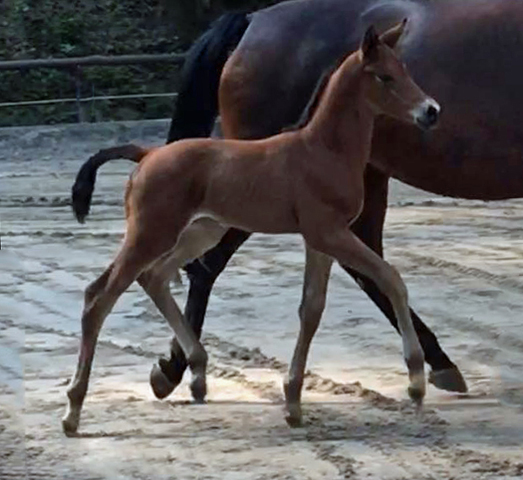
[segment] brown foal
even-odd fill
[[[86,289],[82,325],[82,337],[77,370],[68,391],[69,405],[63,421],[64,432],[71,434],[77,431],[83,401],[85,397],[97,338],[104,320],[121,294],[137,279],[172,327],[188,361],[193,376],[191,386],[194,398],[203,400],[206,393],[206,375],[207,354],[191,329],[185,322],[165,282],[155,282],[147,272],[171,256],[183,231],[193,222],[206,218],[253,232],[272,233],[300,233],[305,240],[310,271],[304,286],[304,296],[316,296],[322,300],[316,308],[300,309],[301,328],[285,387],[287,420],[292,426],[301,422],[300,398],[309,346],[320,320],[330,268],[334,259],[372,279],[389,298],[398,318],[410,381],[409,396],[420,405],[425,393],[424,357],[409,314],[406,287],[396,270],[362,243],[349,229],[362,210],[364,170],[369,157],[374,119],[378,115],[386,115],[427,128],[434,124],[440,107],[414,83],[393,50],[405,27],[404,22],[378,37],[371,26],[365,34],[360,50],[347,57],[331,77],[309,122],[298,130],[255,141],[209,139],[185,140],[148,150],[130,144],[105,150],[97,154],[100,165],[112,158],[127,158],[139,163],[128,184],[125,201],[127,228],[123,244],[116,258],[102,275]],[[322,292],[314,292],[315,285],[322,285]]]

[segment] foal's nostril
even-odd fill
[[[429,125],[433,125],[437,122],[439,114],[438,110],[435,106],[431,105],[427,107],[426,115]]]
[[[432,101],[426,101],[422,106],[414,111],[415,121],[420,128],[425,129],[429,129],[433,127],[437,124],[440,114],[440,107],[436,102]]]

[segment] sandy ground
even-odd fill
[[[68,206],[69,190],[79,164],[101,147],[130,140],[151,144],[164,142],[166,121],[121,124],[0,130],[0,210],[2,245],[0,256],[0,479],[9,479],[188,479],[244,480],[339,479],[523,479],[523,330],[521,326],[523,279],[522,201],[487,203],[444,199],[393,183],[386,232],[387,257],[400,269],[409,287],[413,305],[434,330],[469,382],[470,395],[459,397],[430,388],[424,413],[417,417],[406,400],[407,373],[402,363],[401,342],[386,320],[338,266],[333,271],[326,314],[314,342],[309,365],[312,372],[304,395],[305,427],[293,430],[283,422],[281,378],[294,347],[304,256],[301,240],[295,236],[253,236],[234,258],[214,289],[207,319],[205,342],[210,355],[209,403],[192,406],[186,382],[168,401],[155,401],[148,384],[149,369],[158,356],[167,352],[169,328],[137,286],[123,296],[103,328],[78,438],[65,438],[59,423],[65,409],[65,386],[75,368],[83,288],[102,271],[118,247],[123,227],[122,202],[124,183],[133,166],[121,160],[105,167],[101,173],[91,218],[85,226],[76,224]],[[173,288],[177,298],[183,303],[187,284]]]

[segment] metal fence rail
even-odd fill
[[[23,60],[0,61],[0,71],[10,71],[15,70],[24,71],[44,68],[69,70],[74,78],[76,94],[74,98],[45,99],[40,100],[0,103],[0,108],[59,104],[64,103],[76,103],[78,122],[83,122],[85,118],[83,104],[96,101],[164,97],[176,97],[176,92],[163,93],[111,95],[106,95],[85,97],[81,97],[82,83],[82,68],[87,67],[103,66],[140,65],[154,63],[161,63],[182,64],[186,57],[186,53],[177,53],[173,54],[150,54],[107,56],[98,55],[83,57],[58,58]]]
[[[107,96],[96,96],[76,98],[67,98],[29,101],[13,102],[6,102],[0,103],[0,107],[32,106],[33,105],[45,105],[63,103],[74,103],[78,102],[85,103],[102,100],[134,99],[141,98],[168,97],[176,97],[178,92],[172,92],[170,93],[162,93],[140,94],[109,95]]]
[[[182,64],[185,58],[186,53],[176,53],[174,54],[151,54],[108,56],[96,55],[92,56],[80,57],[37,59],[0,61],[0,70],[26,70],[38,68],[73,69],[80,67],[97,66],[109,66],[138,64],[155,63],[167,63]]]

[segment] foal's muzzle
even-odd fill
[[[423,129],[429,129],[433,127],[437,124],[439,117],[441,109],[438,103],[431,99],[424,101],[419,108],[415,109],[413,113],[416,124]]]

